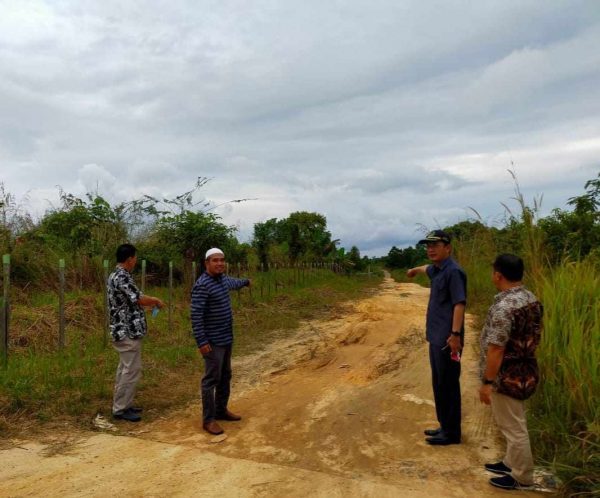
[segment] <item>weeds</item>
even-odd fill
[[[491,281],[492,262],[499,253],[511,252],[524,258],[526,269],[524,284],[535,293],[544,306],[544,328],[537,355],[541,379],[537,392],[528,403],[530,429],[534,453],[538,463],[549,466],[564,484],[562,493],[572,495],[600,496],[600,261],[597,252],[591,251],[585,259],[577,261],[558,260],[546,245],[547,240],[537,221],[541,199],[535,199],[531,207],[526,202],[511,171],[515,184],[515,195],[513,199],[519,205],[517,214],[504,204],[508,216],[503,228],[487,227],[482,221],[462,222],[470,227],[465,236],[455,238],[453,244],[454,254],[468,275],[468,311],[477,316],[480,325],[497,292]],[[398,281],[406,281],[405,270],[397,270],[392,274]]]
[[[541,277],[538,286],[539,295],[544,305],[544,331],[538,353],[542,381],[539,390],[532,399],[530,421],[537,457],[551,465],[573,492],[600,492],[600,272],[597,265],[590,261],[564,263]]]

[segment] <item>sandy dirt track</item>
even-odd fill
[[[428,290],[413,284],[397,284],[388,277],[372,296],[348,307],[346,313],[328,320],[305,323],[292,338],[279,341],[257,354],[238,359],[234,364],[234,383],[231,409],[245,417],[241,422],[225,423],[226,436],[211,437],[201,430],[199,403],[155,421],[135,425],[120,423],[116,434],[89,432],[57,435],[54,444],[15,440],[9,448],[0,451],[0,497],[57,496],[206,496],[333,497],[370,496],[375,497],[506,496],[486,483],[490,476],[481,466],[500,454],[489,408],[481,406],[477,397],[476,331],[467,327],[467,343],[462,362],[463,416],[464,444],[435,448],[424,443],[423,429],[437,426],[433,408],[427,350],[423,332]],[[533,493],[517,492],[516,496],[533,496]]]

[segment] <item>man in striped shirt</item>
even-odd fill
[[[222,428],[216,420],[238,421],[242,418],[229,411],[227,407],[230,393],[231,369],[231,356],[233,340],[233,320],[231,302],[229,291],[251,285],[249,279],[236,279],[225,275],[225,255],[218,247],[207,251],[205,260],[206,270],[197,280],[192,290],[191,305],[191,322],[194,336],[205,363],[205,373],[201,383],[201,388],[203,411],[203,429],[213,435],[224,433]]]

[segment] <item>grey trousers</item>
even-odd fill
[[[137,384],[141,377],[141,339],[133,339],[125,338],[125,339],[113,342],[113,346],[119,354],[119,362],[116,374],[114,390],[113,408],[112,409],[113,414],[121,414],[126,410],[132,406],[133,401],[136,391]]]
[[[201,393],[203,409],[203,422],[214,420],[217,416],[225,415],[230,394],[230,384],[232,375],[231,366],[231,360],[232,346],[218,346],[212,345],[212,351],[204,356],[205,366],[205,374],[201,382]]]
[[[531,450],[526,418],[525,407],[524,401],[518,400],[496,392],[492,392],[491,402],[492,412],[495,420],[500,430],[504,436],[507,444],[506,454],[503,460],[504,464],[512,469],[512,477],[522,484],[528,485],[533,484],[533,476],[534,464]]]

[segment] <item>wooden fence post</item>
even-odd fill
[[[2,259],[3,261],[3,294],[1,318],[0,329],[1,329],[0,346],[3,366],[6,367],[8,362],[9,325],[10,321],[10,303],[9,299],[10,295],[10,254],[5,254]]]
[[[196,262],[194,261],[192,261],[192,287],[194,286],[196,279],[196,271],[197,273]]]
[[[241,265],[238,261],[237,266],[237,278],[239,279],[241,275]],[[238,306],[241,306],[241,289],[237,289],[238,301]]]
[[[254,275],[252,274],[251,269],[249,264],[246,264],[245,272],[247,276],[247,277],[251,282],[251,286],[248,287],[249,295],[251,304],[252,303],[254,303],[253,290],[252,286],[255,285],[256,280]]]
[[[262,301],[263,295],[264,275],[265,271],[264,267],[264,263],[261,263],[260,283],[260,296]]]
[[[65,259],[59,259],[59,333],[58,342],[59,350],[63,350],[65,346]]]

